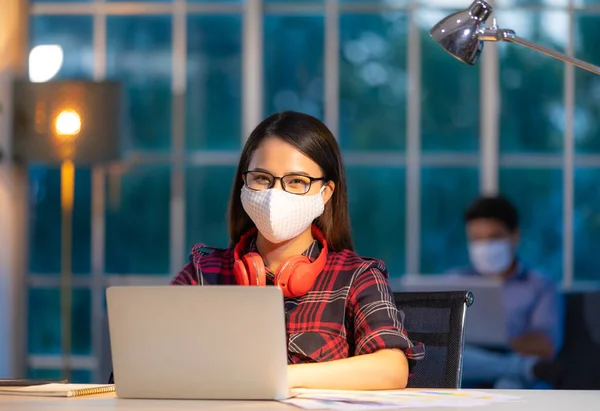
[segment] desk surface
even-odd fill
[[[218,410],[262,411],[297,410],[302,410],[293,406],[276,402],[248,401],[203,401],[181,400],[131,400],[117,399],[114,393],[80,398],[48,398],[32,397],[0,396],[0,411],[60,411],[64,410],[93,411],[105,410],[126,411],[152,411],[167,410],[171,411],[203,409],[207,411]],[[503,391],[499,390],[494,392],[522,397],[520,402],[502,403],[491,404],[480,407],[470,407],[470,411],[530,411],[534,410],[555,411],[596,411],[600,402],[600,391]],[[418,408],[422,411],[457,411],[457,408]]]

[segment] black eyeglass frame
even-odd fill
[[[269,172],[261,170],[247,170],[242,173],[242,175],[244,178],[244,185],[249,189],[253,191],[262,191],[267,190],[273,188],[277,180],[280,180],[281,186],[283,190],[291,194],[298,195],[305,195],[312,189],[312,184],[316,181],[324,181],[328,180],[324,177],[317,178],[308,176],[303,174],[295,173],[289,173],[279,177],[274,175]],[[284,178],[290,176],[296,176],[300,177],[307,178],[310,182],[307,189],[304,193],[295,193],[288,191],[283,180]],[[250,173],[260,173],[268,175],[272,177],[273,179],[270,185],[266,189],[262,190],[257,190],[252,188],[248,186],[247,181],[248,181],[247,176]]]

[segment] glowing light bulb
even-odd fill
[[[56,118],[55,123],[55,131],[58,136],[73,136],[79,133],[81,129],[81,116],[74,110],[68,109],[60,112]]]

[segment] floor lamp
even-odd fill
[[[61,182],[61,285],[60,293],[61,327],[62,378],[71,380],[72,372],[71,356],[72,350],[72,245],[75,175],[75,166],[90,166],[118,160],[121,116],[121,88],[117,82],[59,81],[43,83],[23,82],[15,82],[14,92],[15,112],[13,140],[14,162],[25,164],[60,164]]]
[[[492,12],[492,7],[483,0],[475,0],[468,9],[451,14],[440,21],[430,30],[430,36],[450,54],[461,61],[471,65],[475,64],[483,48],[484,42],[512,42],[542,53],[596,74],[600,75],[600,67],[594,65],[548,48],[536,44],[520,37],[512,29],[502,29],[497,26],[495,18],[491,27],[485,27],[485,23]]]

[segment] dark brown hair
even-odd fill
[[[245,232],[255,226],[243,208],[241,201],[240,194],[243,184],[242,173],[247,171],[253,154],[266,138],[275,137],[293,146],[320,166],[327,181],[331,181],[336,185],[332,196],[325,206],[324,213],[315,220],[315,225],[321,229],[328,243],[329,250],[334,251],[348,250],[354,251],[350,230],[350,220],[349,216],[345,170],[338,145],[330,130],[319,120],[309,115],[291,111],[286,111],[269,116],[256,127],[249,137],[242,151],[231,194],[228,213],[230,237],[230,247],[235,246]]]
[[[476,219],[491,219],[496,220],[504,224],[511,233],[517,230],[519,226],[519,217],[518,212],[515,207],[509,199],[501,195],[497,195],[495,196],[483,196],[476,199],[469,207],[465,213],[465,222],[467,223]]]

